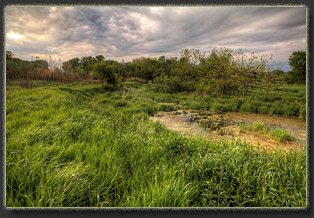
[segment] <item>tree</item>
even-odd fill
[[[257,81],[257,74],[259,74],[265,70],[266,66],[270,59],[265,55],[264,55],[259,59],[258,60],[257,56],[252,53],[248,55],[243,52],[240,48],[238,52],[234,52],[233,58],[231,66],[233,73],[231,78],[238,82],[241,87],[242,85],[242,103],[244,103],[247,92],[249,87]]]
[[[289,57],[289,62],[288,62],[292,70],[291,77],[292,75],[292,80],[293,80],[298,83],[305,83],[306,81],[306,52],[304,51],[294,51]]]
[[[152,80],[159,75],[157,75],[158,70],[158,61],[155,60],[150,58],[147,58],[140,64],[141,68],[141,74],[142,78],[146,81]]]
[[[102,55],[97,55],[95,58],[97,62],[101,62],[105,60],[105,57]]]
[[[6,61],[7,61],[11,60],[14,56],[14,54],[10,51],[6,51]]]
[[[198,66],[203,58],[204,60],[205,54],[206,53],[200,53],[198,49],[182,49],[181,52],[181,57],[180,61],[181,65],[180,64],[182,74],[181,77],[184,81],[198,80],[200,73],[198,67],[197,69],[197,64]]]
[[[276,84],[280,84],[283,80],[284,72],[280,69],[281,65],[282,64],[276,64],[276,62],[272,62],[272,63],[265,65],[265,69],[260,73],[260,82],[261,86],[265,91],[265,99],[267,100],[270,89]],[[277,66],[277,69],[275,69],[275,66]],[[271,58],[272,60],[272,55]]]
[[[201,89],[205,90],[207,92],[219,94],[223,96],[226,94],[232,94],[237,88],[232,78],[231,73],[232,56],[233,54],[231,49],[225,48],[218,49],[214,48],[204,64],[208,66],[202,68],[207,69],[207,74],[203,76]]]
[[[70,73],[79,74],[80,63],[80,59],[76,57],[77,58],[73,58],[63,63],[63,64],[62,68],[65,73]]]
[[[104,87],[104,83],[115,85],[117,84],[117,79],[112,66],[104,62],[99,62],[94,65],[94,71],[99,78],[102,82],[102,86]]]
[[[82,57],[80,61],[80,66],[83,70],[84,71],[84,75],[88,75],[92,70],[93,69],[93,65],[97,62],[95,58],[91,56],[85,56],[87,57]]]

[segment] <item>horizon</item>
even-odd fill
[[[306,7],[237,7],[231,6],[217,7],[170,7],[151,7],[147,6],[133,7],[99,6],[95,7],[77,6],[65,7],[61,6],[47,7],[35,7],[8,6],[6,10],[5,22],[6,32],[6,50],[11,52],[18,58],[25,60],[38,56],[42,59],[52,57],[63,62],[78,57],[102,55],[108,60],[122,61],[129,62],[138,57],[180,57],[181,50],[187,48],[199,49],[203,53],[210,54],[213,48],[230,48],[234,50],[242,49],[246,52],[253,52],[258,56],[262,54],[274,55],[274,61],[282,63],[282,70],[287,71],[291,70],[288,64],[288,59],[294,50],[306,50],[307,46],[306,39]]]

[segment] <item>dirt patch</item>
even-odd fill
[[[273,149],[280,148],[284,150],[296,149],[300,148],[305,145],[296,140],[296,141],[279,142],[279,141],[271,137],[261,133],[254,131],[249,131],[241,132],[238,126],[237,125],[234,125],[230,126],[224,127],[218,130],[214,131],[211,132],[209,140],[212,141],[224,141],[231,142],[232,140],[249,143],[256,146],[259,146],[267,150]]]

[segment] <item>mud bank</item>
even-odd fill
[[[227,112],[215,111],[193,110],[184,110],[177,107],[174,111],[164,112],[159,112],[149,119],[153,121],[159,121],[170,129],[189,136],[203,137],[210,141],[225,141],[238,140],[267,148],[275,148],[279,147],[283,149],[299,148],[305,146],[306,146],[306,122],[296,118],[292,118],[275,115],[258,114],[245,112]],[[284,129],[292,135],[296,139],[293,141],[281,142],[261,133],[252,131],[240,131],[239,124],[244,123],[252,124],[257,122],[261,122],[270,127],[278,127]]]

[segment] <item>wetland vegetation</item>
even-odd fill
[[[231,50],[213,50],[209,57],[202,56],[197,50],[183,50],[181,59],[168,59],[162,56],[158,59],[137,59],[130,63],[117,63],[97,56],[91,66],[82,64],[94,59],[73,59],[65,63],[63,68],[55,71],[38,67],[42,63],[34,63],[23,73],[18,70],[24,63],[7,53],[8,62],[6,92],[6,207],[303,207],[307,207],[306,154],[306,87],[301,78],[298,84],[290,84],[290,76],[300,75],[269,69],[264,59],[260,62],[252,55],[247,60],[248,69],[254,69],[243,77],[242,72],[234,73],[241,64]],[[242,60],[247,57],[242,53]]]

